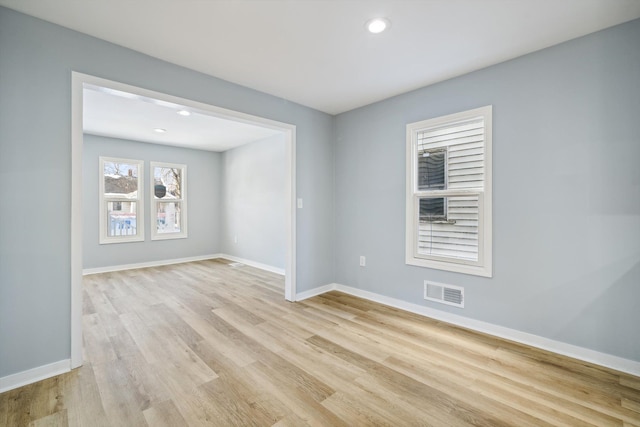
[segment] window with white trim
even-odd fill
[[[155,162],[151,162],[150,165],[152,177],[151,182],[152,186],[151,191],[151,236],[152,240],[187,238],[187,222],[186,175],[187,165]]]
[[[99,217],[100,229],[100,244],[144,241],[143,186],[143,179],[144,161],[138,160],[104,157],[99,157],[100,189]]]
[[[492,277],[492,217],[491,176],[492,106],[481,108],[437,118],[407,124],[406,244],[406,264]]]

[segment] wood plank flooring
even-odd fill
[[[283,299],[283,277],[245,266],[235,268],[220,260],[85,276],[84,281],[84,365],[73,372],[0,394],[0,426],[397,426],[640,426],[640,378],[480,334],[336,292],[292,304]]]

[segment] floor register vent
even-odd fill
[[[439,283],[424,281],[424,299],[458,307],[464,308],[464,288],[462,287],[450,285],[446,285]]]

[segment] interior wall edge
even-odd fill
[[[285,274],[285,269],[254,261],[244,258],[231,255],[225,253],[221,253],[218,258],[221,258],[240,263],[256,268],[284,276]]]

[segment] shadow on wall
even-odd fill
[[[610,282],[601,289],[601,293],[593,297],[590,303],[574,316],[574,320],[566,325],[558,336],[559,340],[568,340],[568,337],[578,337],[578,345],[585,345],[582,343],[593,341],[600,343],[603,348],[621,347],[619,353],[625,358],[636,360],[640,359],[640,333],[635,332],[624,337],[620,337],[630,324],[640,325],[640,310],[637,305],[640,300],[640,284],[637,279],[640,275],[640,254],[635,254],[635,264],[627,268],[627,261],[610,266],[610,270],[620,273],[620,268],[626,269],[619,278]],[[595,275],[595,280],[600,280],[603,275]],[[578,287],[573,292],[581,292]],[[611,332],[620,331],[619,335]]]
[[[553,331],[552,339],[580,346],[585,346],[596,341],[601,349],[617,347],[619,356],[635,360],[640,357],[640,333],[621,339],[610,331],[627,331],[630,323],[640,324],[640,311],[637,307],[637,303],[640,299],[640,284],[636,282],[640,274],[640,254],[635,254],[595,269],[586,266],[577,272],[579,276],[572,280],[564,283],[552,283],[540,292],[516,305],[514,309],[530,310],[531,323],[538,324],[539,329]]]

